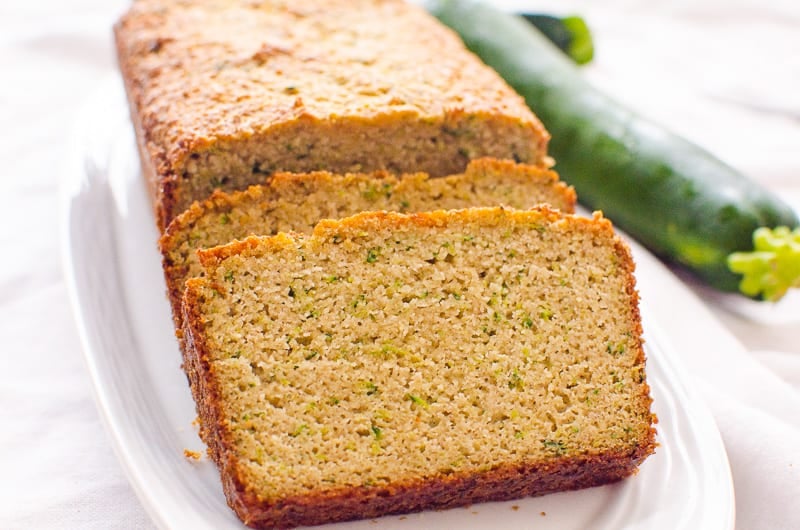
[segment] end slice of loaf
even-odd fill
[[[270,238],[255,238],[199,252],[207,277],[188,281],[184,301],[184,326],[188,357],[186,367],[201,419],[201,434],[219,468],[228,502],[245,523],[257,528],[298,526],[512,498],[604,484],[629,476],[655,447],[632,259],[607,220],[579,218],[545,208],[522,212],[493,208],[416,214],[364,213],[340,221],[322,221],[310,236],[280,234]]]
[[[550,164],[546,151],[549,135],[521,98],[498,75],[467,50],[457,36],[417,6],[398,0],[191,1],[137,0],[115,27],[119,63],[124,79],[144,169],[154,201],[159,229],[163,230],[175,216],[217,188],[228,191],[244,189],[276,171],[304,172],[326,170],[338,173],[383,170],[401,172],[423,171],[437,177],[462,171],[470,159],[489,156],[536,164]]]
[[[415,212],[445,209],[458,209],[476,206],[503,206],[525,209],[544,202],[565,212],[573,213],[576,199],[574,190],[558,180],[556,172],[527,165],[487,158],[471,161],[463,174],[434,179],[423,173],[395,176],[386,172],[339,175],[323,172],[307,174],[278,174],[264,185],[252,187],[242,192],[227,193],[218,191],[204,202],[195,204],[172,222],[160,240],[166,282],[176,328],[181,328],[180,305],[186,279],[202,275],[202,270],[195,252],[199,248],[210,248],[252,235],[274,235],[280,231],[310,233],[318,222],[324,218],[339,219],[364,211],[380,211]]]

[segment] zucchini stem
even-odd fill
[[[576,15],[561,17],[537,13],[521,13],[520,16],[535,27],[577,64],[582,65],[589,63],[592,59],[594,54],[593,39],[589,28],[584,19]]]
[[[753,234],[754,250],[749,252],[736,252],[729,255],[727,261],[730,271],[744,275],[739,286],[741,292],[752,297],[760,296],[766,301],[777,301],[784,296],[790,288],[800,288],[800,227],[791,230],[784,225],[773,229],[762,227],[755,230]]]

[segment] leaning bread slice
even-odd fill
[[[307,172],[317,170],[337,172],[387,170],[397,172],[424,171],[437,177],[462,171],[470,159],[488,156],[544,165],[552,163],[545,153],[549,135],[521,98],[497,74],[466,49],[458,37],[419,7],[402,0],[299,0],[287,1],[207,0],[137,0],[115,26],[117,50],[139,144],[142,164],[154,203],[159,229],[163,231],[171,220],[195,201],[207,197],[216,187],[231,192],[257,183],[276,171]]]
[[[184,299],[185,364],[201,420],[201,434],[219,468],[228,502],[246,524],[259,528],[305,525],[505,499],[597,485],[628,477],[655,446],[632,261],[628,249],[599,214],[592,219],[568,216],[544,207],[523,212],[492,208],[415,214],[365,213],[339,221],[323,220],[310,236],[280,234],[270,238],[254,238],[199,252],[207,276],[188,281]]]
[[[382,210],[408,212],[500,205],[518,208],[528,208],[540,203],[547,203],[566,212],[574,211],[575,191],[559,181],[556,173],[531,166],[493,159],[480,159],[469,163],[465,173],[432,180],[424,173],[408,174],[397,177],[387,173],[335,175],[325,172],[306,174],[278,174],[266,184],[231,194],[218,191],[204,202],[195,204],[172,222],[160,241],[166,282],[176,328],[180,328],[180,304],[186,279],[202,274],[195,250],[221,245],[252,235],[273,235],[281,231],[310,232],[321,219],[346,217],[364,211]]]

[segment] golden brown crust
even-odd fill
[[[458,38],[422,10],[398,0],[333,1],[305,0],[290,3],[201,0],[190,2],[138,0],[115,27],[117,50],[146,174],[162,232],[173,217],[215,187],[205,180],[221,179],[219,185],[229,190],[245,188],[275,171],[382,169],[401,171],[425,170],[437,176],[462,169],[469,159],[490,154],[547,166],[546,146],[550,136],[522,100],[496,74],[465,50]],[[302,145],[286,145],[292,138],[303,138]],[[387,144],[369,150],[383,139]],[[383,25],[376,34],[375,23]]]
[[[123,38],[121,34],[121,24],[114,24],[114,31],[117,55],[129,105],[129,113],[134,129],[137,142],[137,149],[143,174],[147,187],[156,219],[156,223],[159,228],[165,225],[164,213],[166,209],[161,203],[167,203],[169,194],[162,190],[162,181],[166,182],[166,178],[159,176],[157,160],[158,151],[148,139],[147,131],[144,127],[136,90],[134,83],[134,75],[131,62],[121,59],[124,57]]]
[[[485,471],[433,476],[407,482],[395,482],[387,485],[351,487],[274,499],[261,498],[255,489],[246,485],[238,467],[231,433],[220,417],[221,404],[213,372],[209,365],[207,345],[203,341],[203,318],[199,310],[201,294],[206,287],[213,287],[209,279],[188,280],[184,298],[185,362],[203,426],[201,433],[221,471],[225,493],[229,504],[246,524],[255,528],[284,528],[410,512],[426,509],[440,509],[482,502],[541,495],[552,492],[582,488],[614,482],[635,473],[639,464],[655,450],[655,430],[651,425],[626,452],[589,450],[582,455],[554,456],[546,460],[526,461],[496,467]],[[409,214],[370,212],[337,221],[322,221],[310,237],[283,233],[267,238],[254,237],[198,252],[210,276],[221,261],[235,255],[254,255],[313,242],[340,231],[368,230],[372,227],[435,226],[455,220],[490,220],[496,216],[543,219],[553,223],[562,222],[563,214],[546,206],[541,206],[526,212],[507,211],[500,208],[478,208],[458,211]],[[570,217],[570,221],[589,226],[600,233],[611,234],[622,268],[628,278],[626,289],[631,301],[637,337],[641,335],[637,294],[633,277],[634,264],[627,245],[614,235],[611,223],[597,211],[592,219]],[[638,397],[642,410],[649,410],[651,399],[645,382]],[[635,344],[638,351],[636,362],[644,363],[644,354],[639,339]]]
[[[639,293],[636,287],[635,266],[630,248],[619,236],[615,235],[615,247],[617,256],[621,259],[620,265],[627,273],[626,291],[627,297],[630,301],[630,310],[635,327],[631,337],[635,340],[635,348],[638,353],[635,362],[641,366],[645,365],[643,332],[639,302]],[[651,410],[652,399],[649,385],[645,379],[642,372],[642,393],[638,396],[640,401],[640,408]],[[652,424],[657,423],[657,417],[652,413],[652,422],[649,431],[649,439],[640,441],[641,445],[650,447],[650,452],[654,451],[656,431]],[[602,216],[602,212],[594,212],[595,217]]]
[[[196,404],[200,426],[200,437],[207,446],[209,455],[220,469],[223,489],[229,504],[238,514],[242,508],[243,498],[246,489],[236,473],[236,459],[220,408],[220,392],[214,372],[209,362],[207,346],[203,339],[203,322],[198,310],[199,304],[197,288],[202,280],[189,280],[184,295],[184,328],[182,348],[184,369],[189,379],[191,392]]]
[[[615,482],[635,473],[638,465],[652,450],[644,446],[632,454],[609,454],[592,456],[555,458],[548,462],[539,462],[499,468],[482,473],[436,477],[419,482],[386,486],[353,488],[320,494],[285,498],[278,503],[260,501],[248,491],[240,495],[232,504],[240,518],[249,526],[256,528],[289,528],[427,510],[445,509],[478,503],[544,495],[548,493],[586,488]]]

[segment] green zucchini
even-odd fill
[[[591,209],[601,209],[608,218],[659,256],[685,267],[707,284],[724,291],[739,291],[742,275],[729,269],[728,260],[731,253],[753,251],[753,232],[760,227],[796,227],[800,222],[792,209],[767,190],[697,146],[636,114],[588,84],[573,64],[539,32],[520,18],[479,3],[460,0],[427,2],[431,13],[461,36],[467,47],[493,68],[523,97],[551,133],[550,152],[562,177],[576,188],[580,201]],[[745,295],[755,296],[752,284]]]

